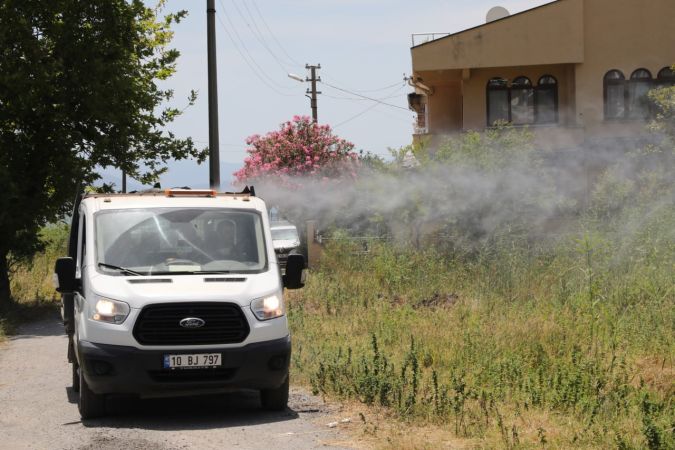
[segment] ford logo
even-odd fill
[[[198,328],[199,328],[205,325],[205,321],[203,319],[199,318],[192,317],[188,317],[181,320],[180,319],[179,325],[182,327],[191,329]]]

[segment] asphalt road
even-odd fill
[[[342,448],[340,442],[345,440],[338,428],[331,428],[326,425],[335,413],[335,407],[328,406],[301,389],[292,388],[289,407],[285,412],[273,413],[260,411],[258,395],[254,393],[245,393],[216,396],[149,400],[119,399],[110,402],[111,416],[101,419],[81,421],[77,409],[77,394],[70,389],[70,368],[66,356],[66,338],[57,317],[26,325],[5,344],[0,344],[0,449],[87,449],[95,450],[126,449],[145,449],[149,450],[230,448],[253,449],[276,449]]]

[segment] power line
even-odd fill
[[[393,115],[379,109],[375,109],[379,104],[375,103],[369,107],[353,116],[331,127],[335,129],[371,111],[371,110],[377,113],[383,114],[390,118],[398,120],[409,125],[413,124],[412,120],[411,122],[398,116]]]
[[[409,125],[412,123],[408,120],[410,119],[405,119],[401,116],[395,115],[388,111],[390,110],[375,109],[374,112],[375,112],[400,121]],[[412,111],[408,111],[411,113],[412,115]]]
[[[229,15],[222,1],[218,0],[220,5],[222,9],[222,13],[225,17],[229,24],[235,36],[241,45],[241,47],[248,56],[250,60],[259,70],[261,75],[265,77],[270,83],[282,89],[287,89],[289,88],[278,83],[273,79],[271,79],[257,62],[251,53],[246,45],[245,40],[241,37]],[[222,26],[227,30],[224,23],[220,20]],[[288,93],[283,95],[289,95]]]
[[[333,126],[334,129],[351,121],[367,113],[375,108],[381,104],[379,103],[373,103],[372,105],[352,116],[344,120]],[[392,94],[401,90],[405,85],[404,83],[395,90],[390,93]],[[400,119],[400,116],[391,116],[397,118],[395,119]],[[378,100],[382,100],[389,97],[385,97]],[[363,100],[362,98],[357,100]]]
[[[355,97],[333,96],[335,95],[324,94],[324,96],[328,98],[340,100],[355,101],[359,101],[361,102],[366,101],[370,101],[370,99],[360,98]],[[382,97],[378,98],[378,100],[386,100],[396,98],[400,98],[400,95],[390,95],[392,96]]]
[[[380,106],[379,103],[373,103],[373,104],[369,106],[369,107],[345,120],[340,122],[337,124],[332,126],[333,129],[340,127],[340,126],[349,122],[365,114],[378,106]]]
[[[250,61],[246,55],[242,52],[234,38],[228,29],[222,21],[219,15],[216,16],[221,26],[228,36],[236,51],[238,52],[242,59],[257,78],[270,89],[276,93],[283,96],[291,96],[291,94],[283,93],[278,90],[272,85],[260,76],[260,72],[254,67],[255,63]]]
[[[216,16],[219,22],[237,51],[245,62],[254,73],[259,80],[269,88],[278,94],[284,96],[294,96],[294,94],[284,93],[275,88],[274,85],[282,89],[287,89],[286,87],[278,84],[272,79],[267,76],[262,68],[252,56],[246,45],[234,26],[222,2],[219,0],[219,3],[222,9],[223,14],[230,25],[232,31],[241,45],[241,48],[228,28],[217,13]]]
[[[236,0],[232,0],[231,3],[234,5],[237,12],[243,21],[249,29],[253,35],[263,47],[272,57],[282,70],[284,73],[288,73],[289,71],[285,64],[272,50],[268,45],[265,40],[252,15],[248,7],[244,1],[244,6],[247,10],[253,24],[253,28],[247,18],[240,9]]]
[[[353,97],[335,96],[327,94],[323,95],[329,98],[341,100],[358,101],[360,102],[365,101],[369,101],[369,99],[358,97]],[[396,84],[400,86],[395,90],[385,97],[378,97],[377,100],[385,100],[395,98],[399,98],[400,94],[392,95],[396,92],[398,92],[405,87],[405,83],[398,82],[400,83]],[[389,86],[392,87],[394,86]]]
[[[355,90],[358,92],[364,93],[377,92],[389,89],[393,87],[397,86],[402,82],[398,82],[390,85],[379,88],[374,89],[362,90]],[[405,86],[405,82],[403,82],[403,86]]]
[[[350,91],[346,89],[341,88],[322,81],[322,84],[334,89],[368,100],[376,102],[380,104],[384,105],[403,110],[409,113],[409,109],[398,105],[396,105],[378,100],[378,99],[362,95],[358,93]]]
[[[400,81],[395,82],[397,83],[393,83],[389,85],[378,88],[370,89],[352,89],[353,91],[363,93],[376,92],[386,90],[399,85],[402,82]],[[331,76],[326,77],[324,74],[324,78],[327,78],[336,82],[339,84],[343,84],[339,82],[341,81],[335,79]]]
[[[296,61],[286,50],[279,40],[277,39],[269,26],[263,16],[255,1],[256,0],[250,0],[259,16],[263,24],[269,33],[272,38],[276,43],[282,51],[289,59],[295,65],[300,67],[303,65]]]

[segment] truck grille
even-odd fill
[[[143,345],[202,345],[239,343],[245,340],[249,333],[249,327],[241,309],[238,305],[227,303],[201,303],[191,302],[185,303],[159,304],[146,306],[141,312],[135,324],[133,334],[137,341]],[[180,320],[191,317],[202,319],[205,323],[201,328],[185,328],[180,325]]]

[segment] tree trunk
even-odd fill
[[[9,274],[9,270],[7,258],[8,256],[8,251],[0,249],[0,305],[5,305],[9,304],[11,297]]]

